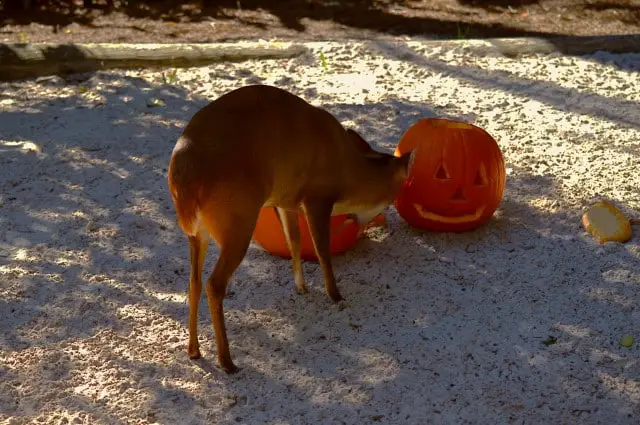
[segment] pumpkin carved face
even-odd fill
[[[260,212],[253,235],[253,240],[270,253],[285,258],[291,258],[291,254],[287,244],[286,237],[276,210],[270,207],[263,207]],[[344,214],[331,216],[330,233],[330,251],[332,256],[344,253],[358,241],[366,227],[378,225],[384,225],[384,216],[381,214],[365,226],[360,226],[357,221]],[[298,220],[300,232],[301,250],[301,257],[303,260],[318,261],[308,225],[304,214],[300,211]]]
[[[503,157],[497,143],[486,131],[467,123],[443,119],[423,119],[414,125],[405,133],[396,149],[396,156],[415,150],[413,161],[406,181],[395,201],[395,206],[401,216],[412,226],[426,230],[441,231],[464,231],[473,229],[488,221],[500,204],[506,181],[506,175]]]

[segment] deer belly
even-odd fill
[[[364,224],[370,221],[379,214],[383,212],[387,205],[388,204],[383,204],[372,206],[362,206],[346,204],[335,204],[331,215],[349,214],[357,216],[358,222]]]

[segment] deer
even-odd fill
[[[187,354],[192,361],[201,357],[197,331],[198,306],[202,288],[201,273],[211,238],[219,246],[218,256],[205,287],[209,310],[213,324],[219,367],[228,374],[239,372],[230,353],[224,318],[223,303],[230,279],[243,260],[250,245],[261,208],[275,208],[285,234],[291,257],[295,290],[301,294],[307,293],[300,255],[300,235],[297,216],[301,210],[307,222],[324,281],[325,292],[334,303],[344,300],[337,286],[330,255],[330,221],[332,215],[347,214],[362,223],[376,216],[392,203],[405,180],[412,157],[410,152],[400,157],[374,150],[355,130],[347,129],[330,113],[283,89],[268,85],[256,84],[234,89],[213,100],[193,115],[177,141],[171,155],[168,171],[168,186],[175,208],[179,227],[188,238],[190,263],[188,294],[189,313]]]

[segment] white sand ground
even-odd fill
[[[640,335],[640,228],[630,243],[598,245],[580,226],[581,210],[597,199],[610,199],[631,216],[640,216],[640,55],[532,56],[519,59],[473,56],[463,50],[436,51],[418,43],[311,43],[313,55],[297,59],[227,64],[178,71],[172,84],[164,84],[161,71],[100,72],[83,81],[56,78],[0,85],[0,422],[4,424],[562,424],[637,424],[640,419],[640,350],[637,342],[629,349],[618,346],[622,334]],[[404,131],[421,117],[442,116],[467,120],[487,129],[498,141],[507,161],[508,181],[503,203],[491,224],[467,234],[432,234],[411,230],[390,206],[387,231],[376,230],[334,264],[347,308],[333,306],[323,292],[321,272],[313,262],[304,265],[312,293],[301,297],[294,293],[289,261],[272,257],[253,245],[234,278],[226,310],[231,349],[241,373],[228,377],[216,367],[213,333],[204,298],[200,308],[203,359],[193,362],[186,357],[188,247],[176,224],[165,178],[170,152],[185,122],[208,101],[233,88],[256,82],[278,85],[328,109],[384,150],[391,151]],[[217,249],[212,248],[207,266],[209,271]],[[555,345],[545,346],[550,335],[558,339]],[[318,56],[326,56],[326,70]]]

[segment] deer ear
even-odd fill
[[[400,159],[407,172],[408,172],[413,162],[415,150],[411,150],[411,151],[406,153],[402,155]]]
[[[349,137],[356,145],[356,146],[361,152],[366,153],[370,152],[373,150],[369,144],[354,130],[350,129],[347,129],[346,132]]]

